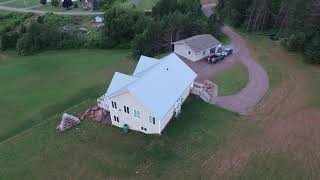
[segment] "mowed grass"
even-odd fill
[[[78,100],[86,99],[93,96],[97,96],[105,90],[107,86],[106,81],[109,81],[116,70],[127,72],[132,69],[134,62],[127,59],[130,51],[124,50],[103,51],[97,50],[74,50],[70,51],[51,51],[31,56],[17,56],[14,52],[2,53],[0,57],[0,82],[2,85],[0,89],[0,100],[1,104],[0,115],[1,119],[0,134],[0,141],[7,139],[28,128],[44,120],[48,116],[59,112],[63,112],[65,108],[71,105],[79,103]]]
[[[263,153],[259,153],[249,161],[248,166],[245,173],[237,177],[232,178],[239,180],[269,180],[273,179],[286,180],[296,180],[311,179],[310,175],[309,170],[304,167],[302,162],[293,159],[292,156],[288,156],[288,154],[282,153],[275,154]]]
[[[40,5],[39,1],[37,0],[15,0],[17,1],[13,1],[9,3],[4,4],[4,6],[14,7],[21,8],[28,8],[33,6]]]
[[[69,51],[50,51],[31,56],[21,57],[12,52],[1,54],[0,73],[0,83],[4,85],[0,90],[1,94],[6,95],[0,97],[1,106],[0,113],[1,120],[0,125],[1,138],[0,145],[0,169],[1,179],[104,179],[113,178],[162,179],[173,178],[198,179],[202,177],[201,165],[214,154],[216,150],[224,144],[234,120],[238,119],[238,115],[208,104],[192,97],[184,104],[181,116],[170,123],[162,136],[149,136],[134,132],[124,135],[120,129],[106,126],[87,120],[76,127],[61,134],[55,131],[56,126],[60,120],[62,112],[68,112],[77,115],[96,103],[96,98],[103,94],[115,71],[130,73],[133,69],[136,62],[125,57],[130,53],[125,50],[71,50]]]
[[[152,7],[160,0],[127,0],[123,1],[119,0],[115,2],[115,6],[119,6],[128,8],[132,8],[135,4],[136,9],[140,11],[143,11],[147,9],[152,9]]]
[[[245,87],[249,79],[249,76],[247,68],[243,65],[239,63],[237,63],[229,69],[214,76],[210,78],[211,81],[218,85],[219,89],[219,96],[225,96],[234,94],[240,91]]]

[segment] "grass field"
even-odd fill
[[[4,4],[4,6],[14,7],[21,8],[26,8],[31,7],[37,5],[39,5],[39,1],[37,0],[15,0],[17,1],[13,1],[9,3]]]
[[[233,67],[210,78],[211,81],[218,85],[219,89],[219,96],[225,96],[234,94],[238,92],[245,87],[248,81],[249,77],[248,72],[245,66],[239,63],[238,63],[233,66]]]
[[[107,80],[110,80],[112,74],[116,69],[127,71],[133,67],[133,62],[129,62],[125,61],[125,57],[130,53],[122,50],[114,51],[73,50],[66,53],[62,51],[52,51],[32,56],[18,56],[11,52],[2,54],[0,61],[1,62],[0,71],[0,82],[6,86],[0,89],[0,94],[6,94],[6,96],[1,96],[0,100],[3,104],[0,111],[0,116],[2,120],[0,128],[0,141],[8,138],[40,122],[49,115],[54,114],[75,103],[79,100],[84,99],[89,95],[98,96],[91,92],[103,92]],[[15,113],[12,113],[13,108]]]
[[[188,179],[197,179],[202,176],[200,165],[225,143],[230,127],[238,117],[237,115],[205,103],[197,99],[191,98],[185,103],[181,116],[170,124],[162,136],[148,136],[138,133],[131,132],[125,136],[119,129],[105,126],[89,121],[84,122],[76,128],[61,134],[55,132],[55,128],[61,117],[62,111],[77,114],[95,103],[95,99],[101,95],[106,89],[106,82],[110,81],[114,71],[131,72],[136,62],[125,58],[130,52],[122,50],[105,51],[101,50],[72,50],[70,51],[50,51],[31,56],[22,57],[10,52],[2,53],[0,61],[0,83],[6,85],[0,89],[0,93],[6,95],[0,97],[1,106],[0,113],[1,120],[0,125],[0,169],[1,179],[62,179],[103,179],[113,177],[121,178],[134,177],[140,178],[144,177],[166,179],[170,177],[184,177]]]
[[[117,6],[127,7],[129,8],[133,7],[134,4],[136,4],[136,9],[140,11],[144,11],[146,9],[150,9],[160,0],[126,0],[123,2],[119,0],[114,4]]]

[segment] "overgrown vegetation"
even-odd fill
[[[214,14],[209,19],[201,12],[201,4],[199,0],[161,0],[153,7],[151,17],[146,17],[143,13],[130,9],[116,6],[106,9],[106,22],[108,22],[105,28],[104,34],[107,42],[107,47],[127,47],[132,46],[134,56],[138,56],[142,54],[152,56],[172,49],[171,43],[178,40],[199,34],[210,33],[219,38],[222,22],[218,16]]]
[[[225,17],[228,22],[235,27],[241,27],[249,32],[263,32],[269,35],[272,40],[281,40],[282,42],[289,51],[300,52],[304,54],[306,63],[320,64],[320,54],[319,50],[320,38],[320,7],[317,3],[317,1],[307,0],[295,0],[291,1],[287,0],[261,0],[263,1],[255,0],[220,0],[217,9],[218,14],[222,17]]]
[[[19,14],[13,13],[8,15],[4,15],[2,19],[3,22],[8,22],[2,29],[0,33],[0,46],[2,50],[11,48],[15,48],[20,55],[29,55],[47,49],[61,49],[84,48],[100,48],[102,41],[100,30],[98,28],[92,27],[83,28],[81,24],[89,19],[81,17],[59,16],[52,14],[48,14],[41,16],[32,16],[32,14]]]

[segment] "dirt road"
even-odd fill
[[[248,114],[256,105],[263,97],[266,93],[269,87],[269,79],[267,73],[261,65],[260,65],[251,57],[249,49],[244,39],[239,35],[228,27],[224,27],[223,32],[228,35],[231,41],[231,45],[234,49],[235,53],[231,58],[235,58],[234,62],[235,61],[239,61],[247,67],[249,75],[249,80],[245,88],[238,93],[234,95],[226,96],[222,97],[218,97],[216,103],[220,106],[231,111],[237,112],[241,114]]]

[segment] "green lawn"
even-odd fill
[[[118,6],[126,7],[130,8],[133,7],[133,1],[136,1],[137,2],[136,9],[140,11],[144,11],[146,9],[152,9],[152,7],[160,0],[127,0],[123,1],[119,0],[115,2],[115,5]]]
[[[283,180],[295,180],[312,179],[309,170],[304,167],[302,162],[293,159],[292,156],[287,156],[289,155],[284,153],[276,154],[260,153],[253,157],[249,162],[246,172],[239,176],[233,178],[236,180],[258,180],[256,179],[263,180],[270,180],[274,179]]]
[[[238,63],[233,66],[233,67],[210,78],[211,81],[218,85],[219,89],[219,96],[225,96],[234,94],[238,92],[245,87],[249,79],[248,72],[245,66],[239,63]]]
[[[0,82],[4,85],[0,89],[0,94],[5,95],[0,97],[1,106],[0,115],[1,119],[0,134],[0,141],[8,138],[40,122],[45,118],[60,111],[69,106],[77,103],[83,99],[87,99],[87,96],[97,96],[102,93],[106,86],[106,81],[111,79],[112,74],[115,70],[119,70],[127,72],[133,68],[133,61],[128,61],[125,57],[129,55],[129,51],[119,50],[110,51],[90,50],[73,50],[71,51],[51,51],[31,56],[16,56],[13,52],[5,53],[0,56]]]
[[[120,129],[101,125],[90,121],[85,121],[77,127],[62,134],[55,132],[55,128],[60,119],[63,112],[77,114],[95,103],[96,99],[106,90],[107,84],[111,79],[114,71],[131,72],[136,62],[126,58],[130,51],[122,50],[105,51],[101,50],[72,50],[68,51],[50,51],[31,56],[21,57],[12,52],[2,53],[0,57],[0,82],[3,86],[0,91],[4,96],[0,96],[1,107],[0,112],[0,169],[1,179],[58,179],[90,179],[127,178],[131,177],[160,179],[175,178],[198,179],[202,176],[201,171],[201,165],[206,159],[210,158],[215,151],[224,144],[233,123],[238,117],[238,115],[213,106],[193,98],[189,99],[184,105],[181,116],[171,122],[162,136],[150,136],[132,132],[126,135],[122,134]]]
[[[31,7],[37,5],[41,4],[39,2],[39,0],[17,0],[15,1],[14,1],[10,3],[6,3],[4,6],[14,7],[21,8]]]

